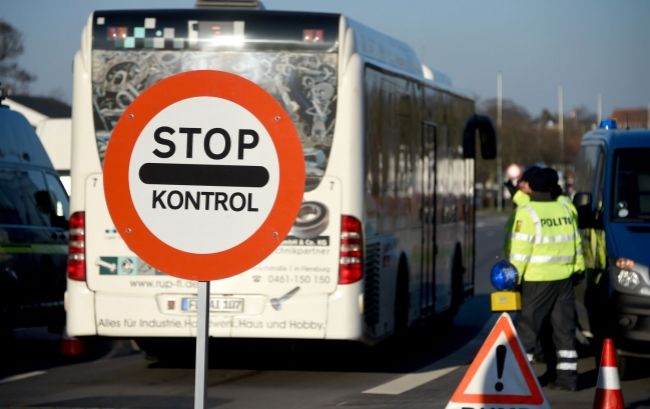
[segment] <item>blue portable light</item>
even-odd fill
[[[510,290],[516,288],[518,277],[517,268],[506,260],[501,260],[494,265],[491,270],[490,277],[492,285],[498,290]]]
[[[617,122],[613,119],[604,119],[600,121],[599,128],[604,129],[617,129]]]

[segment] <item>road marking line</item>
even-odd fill
[[[42,375],[46,373],[46,371],[31,371],[33,372],[29,372],[8,377],[0,379],[0,384],[3,384],[21,380],[33,377]]]
[[[404,375],[398,378],[373,388],[363,391],[364,394],[370,394],[399,395],[407,391],[426,383],[439,378],[459,368],[459,365],[430,371],[420,372]]]
[[[413,373],[407,374],[381,385],[366,390],[361,393],[370,394],[399,395],[410,390],[446,375],[465,364],[458,365],[458,362],[465,362],[469,355],[473,359],[475,353],[481,345],[490,329],[492,328],[497,317],[494,314],[475,337],[461,348],[450,355],[439,361],[434,362],[420,369]]]

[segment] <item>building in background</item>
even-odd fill
[[[650,106],[646,108],[619,108],[612,111],[611,118],[616,120],[620,128],[650,128]]]

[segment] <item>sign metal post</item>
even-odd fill
[[[207,373],[209,358],[209,305],[210,281],[198,281],[198,288],[197,326],[196,345],[195,384],[194,409],[204,409],[207,393]]]

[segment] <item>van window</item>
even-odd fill
[[[582,147],[578,154],[575,167],[576,171],[574,185],[575,192],[592,193],[593,206],[597,209],[602,208],[602,194],[603,188],[602,177],[604,165],[603,161],[604,157],[601,147],[597,145],[588,145]]]
[[[614,157],[614,195],[613,218],[620,220],[650,220],[650,161],[648,161],[650,153],[650,149],[646,148],[636,148],[632,149],[616,149]]]
[[[22,170],[11,168],[0,168],[0,224],[12,225],[51,226],[52,205],[49,192],[42,172],[34,170]]]
[[[68,229],[69,213],[69,209],[68,196],[58,176],[50,173],[45,173],[45,177],[49,193],[52,208],[51,211],[51,222],[53,226]]]
[[[574,186],[576,192],[583,192],[592,193],[592,189],[594,180],[594,175],[597,169],[599,146],[583,146],[579,152],[576,161],[576,172]]]

